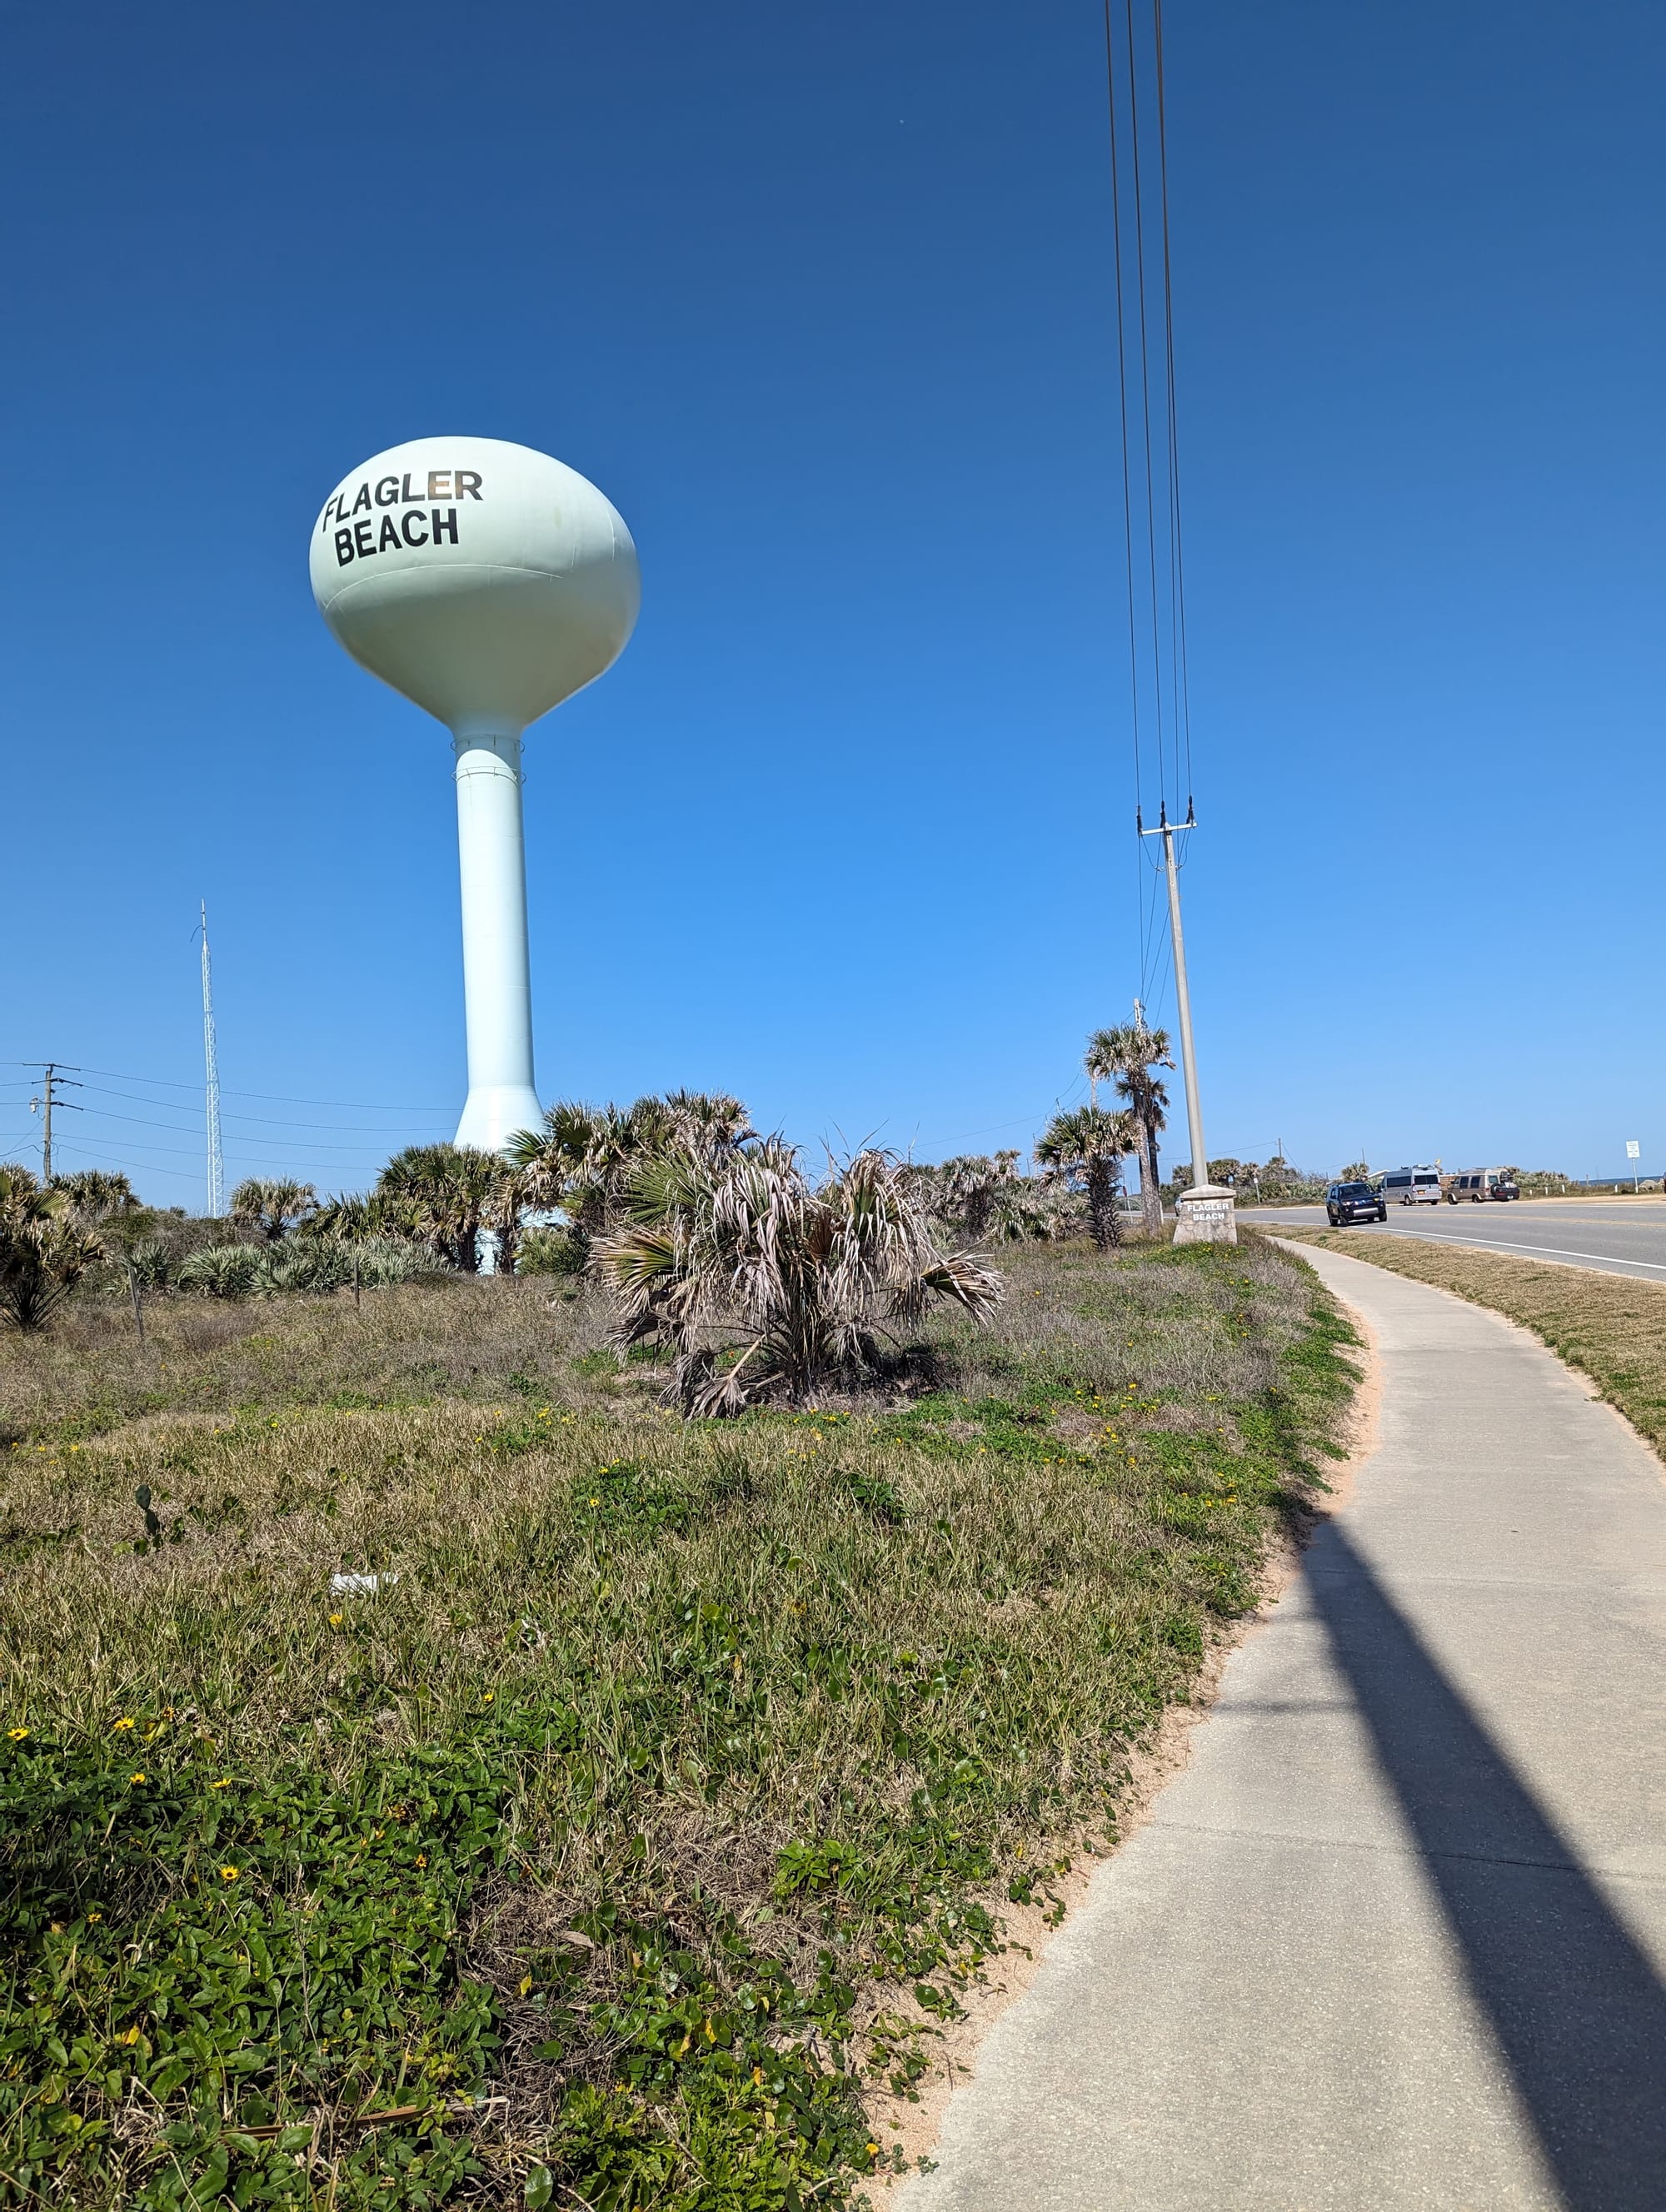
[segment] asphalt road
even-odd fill
[[[1387,1234],[1456,1243],[1666,1283],[1666,1198],[1611,1200],[1558,1200],[1411,1207],[1389,1205]],[[1242,1217],[1250,1224],[1274,1228],[1280,1224],[1323,1227],[1326,1219],[1322,1206],[1243,1210]],[[1375,1221],[1353,1225],[1344,1233],[1359,1239],[1363,1255],[1370,1238],[1386,1232]]]
[[[1309,1248],[1315,1269],[1370,1322],[1383,1390],[1379,1440],[1280,1600],[1229,1660],[1214,1709],[1146,1822],[1101,1867],[1025,1992],[1000,2016],[948,2108],[933,2170],[905,2183],[890,2212],[1660,2212],[1666,2194],[1666,1494],[1653,1454],[1542,1346],[1492,1313],[1338,1254]]]

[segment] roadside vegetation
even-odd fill
[[[222,1223],[146,1209],[121,1176],[0,1174],[0,2199],[91,2207],[570,2205],[603,2212],[753,2212],[846,2203],[902,2158],[880,2114],[919,2093],[938,2030],[1001,1947],[1004,1907],[1057,1905],[1061,1874],[1115,1839],[1130,1757],[1256,1595],[1269,1545],[1310,1510],[1353,1379],[1347,1327],[1309,1272],[1267,1244],[1173,1251],[1154,1212],[1167,1038],[1135,1026],[1089,1042],[1090,1103],[1056,1115],[1025,1175],[1016,1151],[917,1166],[870,1150],[816,1174],[731,1097],[678,1091],[623,1108],[560,1104],[504,1158],[441,1145],[396,1154],[369,1194],[329,1198],[295,1179],[240,1183]],[[1132,1214],[1122,1186],[1130,1154],[1152,1218]]]
[[[831,1325],[801,1372],[772,1339],[725,1419],[682,1419],[677,1407],[735,1368],[758,1316],[717,1300],[696,1248],[719,1235],[706,1194],[659,1191],[572,1128],[567,1197],[554,1273],[482,1280],[453,1263],[367,1294],[154,1295],[141,1342],[129,1297],[72,1296],[45,1328],[0,1339],[4,2010],[0,2021],[0,2196],[97,2206],[554,2204],[708,2211],[845,2203],[894,2155],[866,2118],[875,2090],[907,2096],[930,2063],[931,2032],[999,1947],[1005,1901],[1043,1898],[1068,1856],[1113,1839],[1128,1752],[1194,1679],[1210,1642],[1252,1603],[1269,1543],[1313,1496],[1350,1383],[1347,1330],[1307,1270],[1253,1237],[1236,1251],[1005,1238],[998,1304],[967,1254],[959,1295],[927,1279],[954,1256],[934,1231],[862,1238],[802,1308]],[[897,1176],[869,1168],[839,1196],[805,1186],[778,1257],[828,1255],[846,1218],[895,1204]],[[699,1298],[639,1329],[608,1285],[662,1234],[672,1259],[653,1296],[703,1282]],[[247,1214],[258,1249],[305,1249],[301,1204]],[[953,1206],[989,1205],[990,1252],[1011,1176],[960,1171]],[[341,1245],[393,1234],[386,1214],[335,1222]],[[439,1225],[480,1197],[456,1190],[430,1206]]]
[[[1501,1313],[1531,1330],[1566,1363],[1584,1372],[1653,1447],[1666,1456],[1666,1285],[1428,1239],[1401,1237],[1377,1230],[1366,1240],[1326,1230],[1280,1227],[1278,1236],[1323,1246],[1444,1289]]]

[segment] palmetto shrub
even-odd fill
[[[84,1273],[103,1256],[101,1244],[81,1225],[67,1194],[57,1189],[42,1189],[31,1172],[20,1165],[0,1166],[0,1316],[23,1332],[43,1328]]]
[[[352,1278],[351,1257],[337,1244],[320,1240],[291,1247],[275,1245],[259,1255],[253,1286],[258,1295],[319,1294],[334,1290]]]
[[[358,1279],[362,1287],[383,1287],[420,1279],[454,1275],[457,1271],[441,1255],[420,1242],[388,1236],[377,1236],[367,1238],[358,1245]],[[339,1280],[352,1279],[352,1255],[350,1250],[341,1252],[343,1273]]]
[[[169,1288],[174,1276],[176,1256],[173,1247],[166,1237],[152,1235],[137,1238],[120,1255],[140,1291],[162,1291]]]
[[[247,1243],[208,1246],[189,1255],[179,1266],[176,1279],[180,1289],[207,1297],[225,1299],[240,1299],[253,1295],[259,1285],[263,1249]]]
[[[795,1148],[775,1138],[745,1148],[705,1155],[671,1149],[639,1166],[624,1188],[624,1223],[595,1246],[596,1267],[617,1298],[622,1341],[668,1350],[675,1358],[669,1395],[688,1415],[726,1417],[770,1395],[803,1401],[822,1386],[859,1383],[885,1371],[902,1349],[893,1326],[913,1327],[933,1304],[949,1300],[976,1318],[991,1312],[1003,1296],[1000,1279],[969,1252],[945,1254],[935,1244],[927,1214],[893,1157],[864,1150],[815,1189],[801,1173]]]
[[[576,1228],[544,1225],[530,1228],[523,1232],[518,1257],[518,1272],[523,1274],[570,1276],[583,1273],[588,1258],[589,1243],[583,1232]]]

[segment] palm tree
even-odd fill
[[[1140,1135],[1132,1112],[1111,1112],[1091,1104],[1055,1115],[1034,1148],[1037,1163],[1071,1177],[1079,1177],[1085,1187],[1091,1234],[1102,1250],[1122,1242],[1116,1202],[1121,1179],[1121,1158],[1135,1151]]]
[[[745,1103],[729,1094],[701,1092],[678,1089],[659,1098],[641,1100],[632,1112],[659,1110],[664,1115],[668,1141],[700,1156],[716,1158],[757,1139]]]
[[[258,1232],[269,1244],[281,1243],[292,1227],[299,1227],[318,1212],[319,1203],[314,1186],[293,1180],[249,1178],[240,1183],[231,1194],[230,1217],[239,1225]]]
[[[794,1148],[776,1137],[702,1158],[677,1146],[647,1157],[629,1182],[624,1223],[596,1246],[596,1264],[617,1299],[623,1343],[653,1342],[676,1353],[670,1395],[689,1416],[730,1416],[772,1393],[802,1401],[824,1382],[859,1381],[883,1368],[887,1322],[915,1323],[933,1301],[951,1300],[977,1318],[993,1310],[1003,1293],[1000,1279],[970,1253],[943,1254],[933,1242],[924,1211],[891,1156],[865,1150],[813,1190],[800,1170]]]
[[[1138,1123],[1141,1207],[1145,1232],[1152,1237],[1161,1234],[1162,1217],[1157,1139],[1164,1123],[1169,1100],[1165,1085],[1152,1071],[1158,1066],[1173,1067],[1168,1032],[1135,1023],[1116,1025],[1096,1031],[1089,1039],[1083,1065],[1095,1087],[1100,1080],[1113,1080],[1117,1094],[1126,1101]]]
[[[344,1244],[362,1244],[377,1238],[410,1233],[408,1212],[377,1194],[367,1195],[339,1194],[328,1198],[301,1227],[301,1233],[310,1238],[331,1239]]]
[[[96,1224],[112,1216],[142,1211],[141,1203],[133,1191],[129,1176],[119,1171],[88,1170],[54,1176],[50,1188],[64,1194],[74,1213],[83,1224]]]
[[[32,1173],[20,1165],[0,1166],[0,1313],[21,1331],[32,1332],[44,1328],[86,1270],[103,1256],[102,1247],[77,1221],[68,1194],[53,1188],[43,1190]]]
[[[565,1100],[547,1109],[541,1129],[518,1132],[507,1148],[508,1160],[519,1174],[529,1204],[539,1209],[565,1211],[574,1226],[587,1237],[600,1233],[614,1214],[623,1181],[639,1162],[644,1148],[644,1118],[636,1106],[624,1110],[610,1103],[599,1108]]]
[[[624,1110],[611,1103],[596,1109],[576,1102],[559,1102],[546,1111],[542,1129],[520,1132],[507,1148],[509,1160],[520,1175],[527,1206],[565,1212],[573,1227],[587,1239],[606,1233],[617,1221],[627,1182],[647,1158],[672,1149],[695,1158],[715,1162],[755,1139],[745,1106],[731,1096],[678,1091],[662,1097],[646,1096]]]
[[[942,1163],[932,1174],[931,1200],[934,1211],[956,1224],[972,1242],[982,1241],[996,1225],[1006,1226],[1016,1209],[1012,1205],[1019,1152],[1014,1149],[987,1156],[960,1156]]]
[[[513,1168],[496,1153],[443,1143],[410,1146],[390,1159],[379,1178],[374,1198],[386,1202],[391,1212],[410,1223],[410,1232],[435,1246],[465,1273],[478,1273],[478,1236],[489,1216],[505,1204],[502,1185],[512,1178]]]

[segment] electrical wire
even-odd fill
[[[277,1117],[256,1116],[233,1113],[222,1117],[228,1121],[274,1128],[311,1130],[339,1133],[361,1133],[374,1136],[381,1133],[366,1125],[322,1124]],[[176,1110],[174,1101],[148,1098],[141,1093],[122,1091],[111,1091],[102,1085],[90,1084],[82,1086],[89,1094],[158,1107],[165,1110]],[[435,1109],[431,1115],[422,1117],[448,1123],[452,1116]],[[177,1110],[185,1110],[184,1102],[179,1102]]]
[[[358,1146],[316,1146],[291,1139],[263,1140],[252,1136],[234,1142],[228,1149],[246,1156],[258,1149],[293,1153],[320,1154],[334,1159],[362,1155],[386,1156],[388,1140],[385,1138]],[[90,1108],[84,1110],[100,1119],[184,1135],[197,1134],[188,1126],[172,1122],[161,1122],[111,1113],[106,1109]]]
[[[1133,717],[1137,813],[1142,822],[1147,748],[1154,746],[1160,817],[1178,832],[1177,858],[1183,865],[1194,781],[1174,329],[1172,232],[1168,181],[1165,51],[1161,0],[1152,0],[1149,24],[1131,0],[1103,0],[1116,301],[1125,558],[1130,629],[1129,683]],[[1140,967],[1144,984],[1168,953],[1153,935],[1152,903],[1142,888],[1139,902]],[[1155,848],[1145,856],[1154,875],[1164,870],[1163,854]],[[1143,562],[1137,570],[1133,550],[1136,532],[1144,538]],[[1130,352],[1138,348],[1138,385],[1134,385]]]
[[[1129,100],[1140,369],[1140,413],[1143,451],[1156,736],[1160,788],[1167,793],[1167,768],[1164,755],[1164,723],[1161,662],[1161,629],[1156,544],[1156,498],[1152,444],[1143,170],[1140,145],[1138,75],[1132,0],[1124,0],[1129,68]]]
[[[1192,812],[1192,763],[1185,608],[1184,575],[1173,326],[1173,293],[1166,139],[1166,107],[1162,0],[1153,0],[1154,52],[1158,146],[1171,554],[1171,648],[1176,662],[1176,700],[1180,732],[1184,746],[1184,779],[1188,817]]]
[[[1132,734],[1136,799],[1136,823],[1141,818],[1143,805],[1143,765],[1133,537],[1133,501],[1128,415],[1120,150],[1118,140],[1115,48],[1110,0],[1103,0],[1108,117],[1110,150],[1116,313],[1128,641],[1128,661],[1132,711]],[[1137,837],[1134,848],[1136,915],[1139,927],[1142,980],[1147,957],[1141,848]]]
[[[224,1090],[222,1096],[252,1098],[264,1103],[295,1103],[350,1110],[365,1110],[381,1113],[448,1115],[453,1109],[442,1105],[414,1106],[381,1103],[311,1099],[283,1094],[264,1094]],[[186,1083],[169,1079],[150,1078],[125,1072],[76,1068],[75,1073],[97,1075],[111,1080],[142,1085],[155,1089],[185,1090],[200,1096],[206,1087],[202,1081]],[[0,1060],[0,1065],[32,1068],[46,1065],[39,1060]]]

